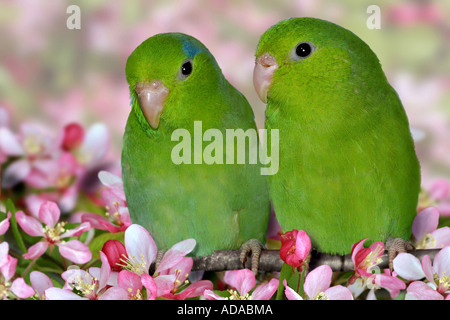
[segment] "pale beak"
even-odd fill
[[[274,71],[278,68],[278,64],[276,63],[276,59],[268,53],[265,53],[256,59],[253,77],[254,86],[258,95],[263,102],[267,104],[267,95],[271,85]]]
[[[169,93],[169,89],[159,80],[155,80],[150,83],[148,82],[137,82],[136,85],[135,90],[138,96],[139,101],[141,109],[150,126],[154,129],[158,129],[160,118],[164,108],[164,103]]]

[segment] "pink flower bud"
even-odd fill
[[[287,232],[281,236],[281,241],[280,256],[283,261],[293,267],[302,269],[308,262],[309,258],[309,253],[311,249],[311,242],[309,237],[305,231],[301,230],[299,231],[294,229],[294,230]]]
[[[125,247],[120,241],[116,240],[108,240],[104,245],[101,251],[105,254],[111,267],[111,270],[116,271],[120,271],[124,268],[121,266],[125,263],[123,261],[127,257],[127,253]]]
[[[84,130],[82,126],[77,123],[70,123],[64,127],[64,133],[62,144],[61,146],[63,150],[68,151],[69,151],[77,147],[83,142],[84,136]]]

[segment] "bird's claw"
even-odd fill
[[[259,240],[255,239],[250,239],[241,246],[240,260],[245,268],[245,266],[248,256],[250,253],[251,257],[251,271],[256,275],[257,275],[259,267],[260,258],[261,252],[264,247],[264,246]]]
[[[168,250],[158,250],[157,255],[155,261],[155,271],[158,268],[161,262],[163,257],[167,251]]]
[[[388,250],[389,268],[392,274],[393,268],[393,261],[398,254],[407,252],[409,250],[413,250],[414,246],[408,241],[401,238],[391,238],[387,240],[386,245],[386,249]]]

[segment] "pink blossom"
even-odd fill
[[[444,179],[436,179],[427,190],[423,189],[420,195],[418,209],[422,210],[428,207],[432,206],[437,208],[441,216],[447,217],[450,216],[450,182]]]
[[[371,270],[378,264],[381,263],[381,257],[384,252],[384,244],[381,242],[376,242],[372,244],[369,248],[364,248],[363,245],[367,238],[356,243],[352,246],[351,257],[355,268],[355,272],[349,280],[348,283],[351,284],[359,277],[365,277],[367,278],[372,276]]]
[[[19,277],[12,280],[16,272],[17,259],[12,257],[8,255],[9,245],[5,242],[0,244],[0,288],[3,288],[0,291],[0,300],[7,300],[13,298],[25,299],[30,297],[35,293],[32,287],[26,284],[23,278]]]
[[[102,295],[101,300],[143,300],[144,298],[142,286],[146,289],[147,300],[155,300],[157,292],[157,287],[156,283],[152,277],[147,274],[143,274],[140,276],[130,271],[126,270],[121,270],[118,275],[117,286],[111,287]]]
[[[79,264],[88,262],[92,256],[91,252],[87,246],[78,240],[63,241],[64,238],[78,236],[90,229],[89,223],[83,223],[74,229],[70,230],[65,229],[66,222],[58,222],[60,217],[60,211],[58,207],[54,202],[46,201],[41,206],[39,212],[39,220],[33,217],[28,216],[21,211],[16,212],[17,222],[26,233],[32,236],[39,237],[43,237],[43,239],[29,248],[28,252],[22,256],[27,259],[36,259],[46,252],[49,247],[51,251],[55,245],[57,246],[61,255],[65,258],[75,263]],[[42,225],[44,222],[44,228]]]
[[[8,165],[2,176],[2,186],[5,188],[10,188],[22,181],[25,181],[32,186],[36,187],[40,187],[39,180],[35,182],[35,176],[41,174],[46,175],[49,171],[50,167],[54,167],[53,163],[57,144],[53,136],[43,127],[33,124],[24,123],[20,127],[20,133],[16,136],[8,127],[0,127],[0,149],[2,154],[13,157],[20,157]]]
[[[101,192],[102,200],[107,210],[106,214],[106,218],[101,215],[90,213],[83,213],[80,221],[89,222],[93,228],[101,230],[106,230],[112,233],[123,231],[127,229],[131,225],[131,221],[123,188],[123,183],[121,178],[107,171],[100,171],[98,175],[100,180],[105,187]]]
[[[434,259],[433,263],[428,255],[425,255],[422,259],[422,263],[420,263],[419,259],[408,253],[400,253],[394,260],[394,270],[402,277],[407,280],[414,281],[407,287],[408,298],[417,299],[437,299],[441,300],[448,297],[450,290],[450,247],[446,246],[438,252]],[[419,280],[425,278],[428,282],[426,283],[413,280]]]
[[[111,270],[106,257],[100,250],[100,256],[102,264],[100,268],[93,267],[87,271],[80,269],[77,267],[72,267],[61,275],[66,282],[65,286],[61,288],[52,287],[45,290],[45,296],[47,300],[101,300],[103,294],[105,294],[110,287],[108,284],[110,277]],[[73,292],[74,289],[77,290],[78,294]]]
[[[72,151],[77,160],[79,164],[88,169],[90,169],[97,165],[106,156],[109,146],[110,142],[110,138],[109,131],[105,124],[101,123],[96,123],[89,127],[85,135],[83,141],[78,148],[74,148]]]
[[[269,282],[259,285],[250,295],[250,291],[255,287],[256,283],[255,276],[251,270],[247,269],[239,269],[241,270],[225,271],[224,281],[229,285],[235,289],[229,289],[230,297],[226,298],[219,296],[210,289],[206,289],[203,294],[206,299],[213,300],[269,300],[277,290],[279,280],[276,278],[272,278]]]
[[[310,300],[354,300],[350,290],[340,285],[330,287],[333,273],[331,269],[328,265],[322,265],[312,270],[305,278],[304,289],[305,293]],[[285,287],[285,291],[286,297],[290,300],[304,300],[301,296],[292,289],[287,286],[286,279],[283,283]]]
[[[413,240],[413,244],[416,249],[423,249],[440,248],[450,245],[450,228],[448,227],[437,228],[439,224],[439,212],[437,208],[433,207],[429,207],[419,212],[414,220],[412,228]]]
[[[311,249],[311,242],[309,237],[305,231],[301,230],[299,231],[294,229],[294,230],[287,232],[281,236],[281,241],[280,256],[283,261],[288,264],[295,268],[301,270],[307,265],[309,258],[309,253]]]
[[[159,272],[159,275],[174,275],[175,277],[172,287],[169,292],[162,294],[162,297],[169,299],[182,300],[189,298],[196,297],[202,295],[205,290],[212,290],[213,286],[212,282],[208,280],[202,280],[189,284],[188,277],[191,271],[193,263],[193,259],[189,257],[183,257],[176,265],[168,269]]]
[[[45,294],[45,290],[50,289],[48,288],[54,287],[53,283],[49,277],[43,273],[39,271],[32,271],[30,274],[30,280],[32,287],[35,291],[35,297],[44,300],[46,299]]]

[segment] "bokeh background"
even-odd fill
[[[0,0],[0,105],[8,110],[11,116],[11,128],[17,128],[20,123],[33,121],[41,123],[57,131],[69,122],[78,122],[86,126],[101,121],[109,127],[111,138],[110,157],[120,160],[121,140],[130,107],[128,89],[124,72],[127,56],[146,38],[161,32],[184,32],[197,38],[205,44],[215,56],[227,79],[246,96],[254,110],[258,126],[263,127],[265,105],[259,100],[253,88],[252,75],[254,64],[254,52],[260,36],[267,28],[283,19],[294,16],[310,16],[329,20],[351,30],[366,42],[376,53],[391,84],[398,91],[415,132],[417,153],[422,164],[424,186],[437,178],[450,178],[450,1],[440,1],[318,0],[241,1],[205,0],[165,1],[132,0],[128,1],[94,0]],[[70,30],[65,26],[69,15],[65,10],[74,3],[81,8],[81,30]],[[366,11],[369,5],[378,5],[381,10],[381,29],[369,30],[366,25],[369,15]]]

